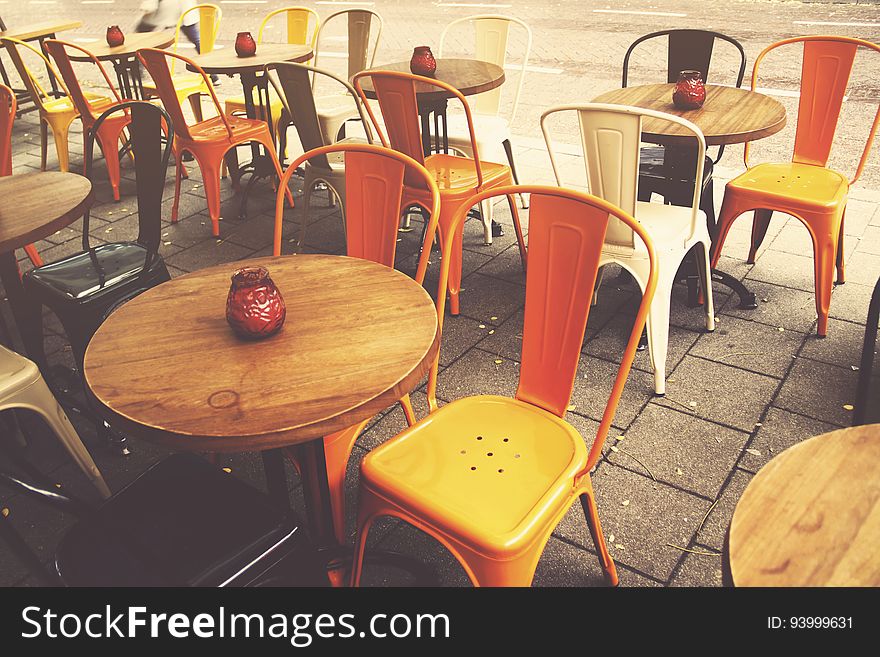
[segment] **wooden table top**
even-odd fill
[[[85,377],[108,419],[125,432],[178,449],[217,452],[262,450],[305,442],[351,426],[383,410],[412,390],[427,372],[440,344],[434,303],[423,288],[402,273],[366,260],[330,255],[296,255],[235,262],[200,270],[150,289],[113,313],[96,332],[85,353]],[[242,266],[266,266],[287,304],[286,322],[279,333],[260,342],[237,339],[225,320],[225,304],[232,273]]]
[[[714,85],[706,85],[706,99],[702,108],[695,110],[679,110],[671,103],[675,83],[634,86],[610,91],[594,98],[593,102],[629,105],[676,115],[695,123],[703,132],[707,145],[737,144],[760,139],[779,132],[786,124],[786,111],[780,102],[766,95],[744,89]],[[645,118],[642,133],[662,143],[690,135],[684,128],[664,121]]]
[[[5,31],[0,31],[0,37],[7,38],[11,38],[26,41],[48,36],[60,32],[77,28],[81,26],[83,22],[76,20],[60,20],[58,21],[44,21],[32,23],[17,27],[10,28]]]
[[[37,241],[50,235],[81,217],[94,201],[91,181],[78,174],[49,171],[19,174],[0,178],[0,252],[4,253]]]
[[[136,51],[142,48],[166,48],[174,43],[174,30],[141,33],[133,32],[125,33],[125,41],[121,46],[111,47],[104,40],[90,44],[85,44],[86,49],[98,59],[104,61],[128,59],[136,56]],[[88,58],[81,55],[77,56],[76,52],[71,50],[69,54],[71,61],[88,61]]]
[[[267,63],[279,61],[299,63],[310,60],[313,56],[313,52],[310,46],[293,44],[265,43],[258,45],[256,54],[251,57],[238,57],[232,45],[201,55],[197,54],[189,57],[207,73],[232,75],[247,72],[254,72],[261,71]]]
[[[488,62],[472,59],[437,58],[437,71],[433,77],[454,87],[464,96],[479,94],[500,87],[505,80],[504,68]],[[421,100],[449,98],[450,94],[441,89],[419,82],[416,86],[416,92]],[[410,61],[404,61],[377,66],[370,70],[396,71],[410,73]],[[366,96],[375,99],[375,93],[370,78],[363,78],[360,84]]]
[[[734,583],[740,586],[880,586],[880,424],[843,429],[812,438],[786,450],[767,463],[750,482],[737,505],[731,522],[729,548],[731,572]]]

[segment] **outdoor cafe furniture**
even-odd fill
[[[207,53],[213,51],[219,31],[222,11],[218,6],[211,4],[199,4],[188,9],[181,14],[176,25],[172,47],[172,52],[178,52],[183,22],[192,13],[198,13],[199,37],[199,53]],[[203,118],[201,106],[201,94],[208,95],[209,91],[202,77],[196,73],[182,72],[175,72],[176,60],[172,60],[171,66],[172,82],[180,105],[187,99],[190,104],[195,120],[200,122]],[[154,81],[140,82],[146,98],[158,97],[158,92]],[[164,48],[164,45],[147,45],[142,47]]]
[[[707,331],[715,331],[715,317],[709,263],[711,242],[705,215],[699,208],[702,189],[702,172],[706,147],[703,135],[698,127],[686,119],[656,111],[618,105],[593,103],[576,106],[563,106],[549,109],[541,115],[541,124],[557,183],[562,186],[564,182],[554,154],[548,119],[559,114],[575,114],[580,127],[584,161],[590,191],[635,217],[652,240],[657,256],[657,292],[650,306],[647,325],[648,347],[654,375],[654,394],[664,395],[666,390],[666,365],[669,334],[671,296],[677,269],[696,246]],[[655,124],[668,123],[674,131],[689,141],[696,154],[691,182],[690,207],[638,201],[640,143],[644,129],[649,121]],[[629,227],[612,221],[604,238],[599,267],[616,262],[635,278],[640,290],[644,291],[655,270],[646,250]]]
[[[358,96],[349,83],[327,72],[306,65],[289,62],[270,63],[264,68],[288,119],[296,128],[300,143],[304,151],[308,152],[326,145],[312,90],[312,76],[330,78],[349,94],[350,101],[354,103],[364,127],[367,143],[372,143],[372,133]],[[342,220],[346,220],[346,174],[343,154],[337,151],[330,154],[317,155],[302,161],[303,177],[303,191],[302,202],[297,204],[301,224],[299,240],[300,249],[304,245],[312,194],[316,184],[324,183],[339,202],[342,209]],[[282,124],[279,153],[284,152],[287,125]]]
[[[189,130],[201,130],[201,127],[215,126],[215,132],[221,120],[233,126],[226,135],[217,134],[218,139],[222,138],[237,145],[247,141],[251,142],[252,157],[251,162],[240,169],[237,165],[237,153],[235,149],[224,148],[222,154],[228,151],[230,160],[229,168],[237,182],[246,171],[252,175],[242,196],[239,218],[246,219],[246,210],[249,193],[257,179],[281,175],[279,159],[275,151],[269,83],[264,73],[265,64],[278,61],[304,62],[312,58],[312,49],[309,45],[286,44],[261,44],[253,56],[239,57],[232,48],[217,50],[188,59],[178,55],[169,55],[172,61],[176,58],[182,60],[189,70],[201,73],[206,80],[205,74],[239,76],[244,93],[247,118],[232,116],[220,119],[216,117],[192,126]],[[218,189],[217,194],[209,193],[209,210],[214,228],[214,236],[219,235],[218,217],[220,208],[219,197],[219,170],[214,184],[214,155],[209,156],[211,163],[202,160],[196,152],[192,151],[201,167],[209,167],[210,174],[203,168],[203,176],[206,180],[206,193],[208,189],[207,177],[212,179],[211,185]],[[233,136],[232,131],[242,131],[241,125],[251,126],[248,130],[258,130],[261,137],[242,139],[241,135]],[[145,51],[154,53],[148,66],[154,79],[153,67],[167,67],[167,60],[163,64],[156,53],[161,51]],[[218,114],[225,116],[215,94],[211,93]],[[160,94],[167,108],[169,100],[167,89],[163,91],[160,84]],[[180,141],[189,133],[177,127]],[[195,142],[187,142],[196,148],[202,147]],[[211,205],[212,196],[217,200]],[[260,153],[260,144],[264,152]]]
[[[814,247],[815,297],[818,319],[817,336],[826,336],[832,286],[844,283],[844,218],[849,187],[857,181],[865,166],[880,119],[880,106],[875,114],[856,171],[851,179],[827,166],[841,109],[856,53],[861,48],[880,53],[880,46],[867,41],[847,37],[807,36],[783,40],[764,48],[754,63],[751,89],[758,87],[759,66],[768,54],[780,48],[792,55],[802,46],[803,60],[797,122],[792,161],[788,163],[763,163],[750,166],[748,144],[744,156],[748,170],[727,183],[719,217],[713,255],[713,267],[720,257],[725,238],[735,219],[745,212],[755,210],[752,232],[752,243],[748,261],[753,262],[774,211],[789,214],[802,222],[810,233]]]
[[[325,437],[354,426],[396,403],[420,383],[439,349],[440,335],[434,303],[424,288],[403,273],[365,259],[326,255],[298,255],[252,259],[203,269],[148,290],[114,311],[95,333],[85,355],[85,379],[108,421],[129,435],[181,451],[217,453],[262,452],[269,492],[279,506],[290,506],[282,448],[293,449],[301,466],[306,519],[310,538],[320,548],[337,546],[325,453]],[[223,313],[233,271],[241,267],[265,267],[286,302],[286,320],[278,333],[264,340],[243,340],[232,331]]]
[[[254,144],[255,160],[260,161],[266,160],[279,179],[282,173],[267,122],[257,119],[225,115],[206,72],[191,60],[180,55],[157,49],[144,49],[139,52],[139,56],[156,84],[160,98],[171,117],[175,133],[176,175],[175,194],[170,221],[177,222],[181,182],[184,172],[182,156],[185,152],[192,153],[201,170],[214,237],[220,236],[221,199],[220,194],[221,164],[225,155],[238,145],[250,142]],[[174,88],[168,60],[179,60],[202,77],[210,93],[217,115],[211,118],[188,125]],[[221,70],[220,62],[227,61],[227,67],[235,66],[242,67],[242,79],[253,77],[253,69],[248,69],[260,57],[238,58],[223,51],[215,51],[201,57],[206,58],[220,54],[223,58],[212,71]],[[265,175],[263,168],[254,163],[256,174]],[[267,155],[258,155],[258,143],[264,147]],[[246,196],[242,201],[242,209],[246,202]],[[296,46],[281,46],[288,49]]]
[[[776,100],[758,92],[718,85],[705,85],[706,97],[702,108],[694,110],[677,109],[672,101],[675,83],[634,86],[603,93],[595,98],[593,102],[621,104],[676,115],[695,124],[702,131],[707,146],[746,143],[769,136],[783,129],[786,124],[786,113],[783,105]],[[643,139],[655,143],[680,146],[682,141],[681,129],[666,121],[648,120],[643,126]],[[740,308],[757,308],[755,294],[751,292],[737,279],[716,269],[717,262],[713,262],[713,281],[722,283],[736,292],[740,300]],[[714,242],[717,238],[718,226],[711,222],[709,230]]]
[[[511,186],[480,192],[459,206],[445,239],[447,253],[470,207],[491,196],[530,193],[530,238],[520,374],[516,397],[476,396],[451,401],[438,409],[436,395],[438,360],[435,354],[428,381],[430,415],[366,455],[361,466],[356,551],[352,582],[358,584],[370,527],[377,517],[388,515],[400,518],[438,540],[456,557],[473,583],[485,586],[526,586],[531,583],[538,560],[553,531],[574,502],[580,501],[609,584],[616,585],[619,577],[602,535],[590,473],[599,459],[638,345],[657,280],[657,268],[649,236],[631,215],[601,199],[559,187]],[[602,239],[611,220],[623,222],[643,241],[651,264],[645,290],[597,434],[588,450],[583,437],[563,419],[570,401],[601,256]],[[449,258],[441,259],[441,290],[449,273]],[[441,327],[445,309],[445,295],[439,295],[437,312]]]
[[[45,46],[49,54],[55,62],[75,106],[80,115],[83,125],[84,134],[94,131],[97,119],[102,112],[123,100],[111,81],[99,59],[89,51],[75,44],[54,40],[46,40]],[[103,122],[95,134],[104,157],[107,172],[115,201],[120,201],[120,147],[124,137],[123,131],[130,121],[128,112]],[[71,61],[70,52],[80,52],[80,59],[84,59],[96,65],[113,95],[112,99],[90,97],[85,94]]]
[[[345,226],[346,254],[350,257],[362,258],[393,268],[398,240],[398,228],[402,211],[401,196],[405,174],[412,174],[421,179],[431,194],[431,210],[414,279],[420,285],[424,284],[431,244],[435,235],[440,212],[440,199],[438,187],[426,169],[407,156],[391,149],[365,144],[337,143],[305,153],[288,167],[277,193],[273,254],[281,256],[284,200],[283,191],[295,170],[310,161],[324,158],[342,162],[348,201],[343,218]],[[355,442],[369,421],[369,419],[323,439],[336,536],[340,544],[345,543],[345,477],[347,465]],[[408,395],[400,400],[408,424],[413,424],[417,419]],[[299,463],[297,453],[290,452],[293,461]]]
[[[441,210],[439,225],[441,239],[445,239],[453,229],[453,218],[462,203],[471,208],[470,198],[478,190],[498,189],[512,184],[511,170],[507,165],[484,161],[478,157],[470,158],[440,153],[425,155],[425,139],[430,143],[431,135],[425,132],[424,113],[420,119],[419,97],[424,96],[445,107],[449,98],[457,99],[465,111],[472,143],[476,140],[470,111],[463,93],[453,86],[439,79],[441,70],[438,63],[438,80],[398,71],[368,70],[353,77],[353,85],[364,102],[373,125],[383,144],[408,155],[428,169],[440,188]],[[456,316],[460,310],[459,293],[461,288],[463,224],[459,223],[454,230],[452,247],[448,254],[450,265],[448,290],[450,312]],[[405,180],[403,207],[418,205],[426,209],[429,198],[422,182],[407,176]],[[510,196],[508,201],[516,233],[522,264],[525,270],[527,259],[526,246],[514,197]],[[459,69],[452,65],[447,70],[472,71],[497,69],[500,73],[498,84],[503,80],[503,70],[492,64],[470,60],[450,60],[472,63]],[[387,136],[367,100],[371,92],[377,96]],[[468,90],[476,94],[479,86],[467,87],[468,78],[473,83],[483,76],[477,75],[473,77],[463,76],[457,80]]]
[[[478,149],[481,156],[491,161],[502,161],[505,157],[511,168],[514,182],[519,183],[513,155],[511,126],[515,117],[525,78],[532,42],[532,31],[525,22],[515,17],[490,14],[482,14],[457,19],[446,25],[440,36],[438,57],[442,60],[448,48],[447,43],[450,33],[460,36],[468,31],[472,32],[474,47],[474,59],[492,63],[503,69],[507,68],[508,39],[512,27],[519,31],[523,46],[518,53],[521,63],[509,67],[518,70],[515,88],[510,106],[501,112],[502,86],[474,96],[473,119]],[[472,157],[468,126],[462,114],[454,114],[448,117],[446,128],[448,142],[454,150]],[[487,245],[492,243],[492,204],[484,203],[481,209],[481,217],[484,227],[484,240]],[[525,199],[520,197],[522,207],[526,209]]]
[[[766,463],[750,482],[737,503],[730,526],[728,549],[730,574],[735,586],[794,587],[840,586],[880,586],[880,562],[877,558],[877,546],[880,539],[880,425],[874,424],[836,430],[807,440],[785,450]]]
[[[51,586],[92,587],[216,587],[282,584],[326,587],[328,580],[316,553],[306,538],[297,517],[288,509],[278,507],[264,494],[194,454],[175,454],[154,465],[99,506],[86,503],[67,490],[19,478],[0,471],[0,487],[78,518],[62,536],[49,567],[28,546],[8,519],[0,515],[0,536],[41,584]]]

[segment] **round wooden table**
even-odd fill
[[[313,540],[329,545],[334,541],[322,437],[371,417],[411,391],[427,372],[440,344],[434,301],[420,285],[398,271],[361,259],[324,255],[299,255],[234,262],[188,274],[146,291],[114,312],[95,333],[83,359],[85,379],[109,422],[125,432],[176,449],[203,452],[263,451],[271,493],[287,504],[288,495],[279,448],[293,446],[301,453],[300,463],[316,463],[302,472]],[[288,306],[286,322],[279,334],[262,341],[244,341],[235,336],[225,320],[225,303],[232,273],[242,266],[265,265]]]
[[[132,99],[144,99],[141,71],[137,57],[137,50],[144,48],[166,48],[174,43],[174,30],[168,31],[144,32],[131,32],[125,34],[125,41],[121,46],[111,47],[104,40],[90,45],[86,49],[99,60],[112,62],[117,77],[118,89],[123,98]],[[87,57],[71,51],[69,54],[72,61],[90,61]]]
[[[464,96],[474,95],[495,89],[503,84],[505,80],[504,68],[491,63],[473,59],[438,58],[436,72],[432,77],[455,88]],[[425,154],[431,154],[432,148],[430,117],[434,114],[434,134],[438,136],[438,151],[442,141],[442,152],[448,153],[448,136],[446,132],[446,114],[447,102],[451,95],[443,89],[424,83],[416,83],[417,99],[422,126],[422,141]],[[410,61],[386,64],[370,69],[410,73]],[[375,99],[376,95],[371,79],[367,77],[361,80],[361,87],[368,98]]]
[[[256,55],[249,57],[239,57],[231,46],[203,54],[194,55],[190,58],[208,74],[233,76],[238,75],[241,81],[246,114],[248,118],[266,120],[272,133],[273,127],[268,77],[263,73],[264,66],[272,62],[289,62],[300,63],[309,61],[313,56],[312,47],[304,45],[264,43],[258,45]],[[228,166],[236,182],[246,173],[251,173],[251,177],[243,194],[239,212],[240,218],[245,219],[247,215],[247,200],[254,182],[258,179],[277,175],[270,157],[262,153],[258,144],[251,143],[252,157],[251,162],[242,167],[238,166],[235,148],[229,152]],[[278,159],[283,160],[284,153],[280,153]],[[186,65],[190,70],[194,70],[192,66]],[[256,95],[257,103],[253,102]]]
[[[46,237],[83,216],[94,200],[91,182],[79,174],[58,172],[36,172],[14,175],[0,178],[0,276],[25,348],[27,355],[41,366],[45,365],[42,337],[41,308],[39,304],[33,304],[25,296],[14,251]]]
[[[750,482],[737,505],[731,523],[729,538],[729,555],[731,575],[736,586],[880,586],[880,424],[838,430],[809,439],[784,451],[766,464]]]

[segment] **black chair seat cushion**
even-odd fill
[[[694,160],[675,160],[668,157],[667,149],[661,146],[644,147],[640,150],[639,173],[639,186],[640,192],[655,192],[663,196],[663,190],[668,190],[671,196],[683,189],[691,198],[693,193],[693,177],[695,166]],[[703,185],[704,189],[712,178],[714,163],[710,157],[706,156],[704,160],[703,179]],[[691,204],[688,198],[687,205]]]
[[[23,279],[24,286],[42,298],[56,298],[62,302],[84,303],[91,299],[102,295],[109,290],[118,295],[120,286],[137,281],[147,255],[147,249],[136,242],[119,242],[97,246],[88,252],[81,252],[60,260],[34,269],[26,273]],[[140,280],[158,277],[168,281],[169,277],[162,258],[157,255],[149,270]]]
[[[317,554],[310,546],[294,515],[278,509],[266,495],[193,454],[175,454],[154,466],[104,503],[95,513],[79,522],[64,536],[56,554],[56,567],[63,580],[71,586],[199,586],[242,585],[293,552],[306,570],[307,584],[322,584],[327,577],[318,564]],[[234,578],[249,566],[249,572]]]

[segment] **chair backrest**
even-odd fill
[[[784,40],[770,45],[759,54],[754,63],[751,85],[753,90],[757,87],[759,66],[767,55],[776,49],[794,44],[803,44],[803,53],[798,111],[792,160],[797,163],[826,166],[831,152],[843,102],[857,51],[861,48],[880,53],[880,46],[864,40],[839,36],[803,36]],[[854,183],[860,176],[866,163],[880,120],[880,102],[878,106],[859,163],[850,183]],[[748,167],[749,144],[746,143],[744,157]]]
[[[198,13],[200,52],[202,54],[210,53],[214,50],[222,16],[222,11],[219,6],[212,4],[198,4],[184,11],[178,19],[175,30],[175,36],[172,51],[176,53],[178,51],[180,36],[184,22],[188,16],[194,12]],[[172,75],[175,71],[175,62],[172,60],[171,69]]]
[[[174,131],[171,119],[167,112],[157,105],[144,101],[126,101],[110,108],[101,114],[87,132],[84,157],[85,167],[85,176],[91,180],[95,140],[101,125],[108,117],[120,112],[130,113],[131,121],[128,127],[135,166],[139,233],[136,241],[147,249],[143,270],[146,271],[157,257],[161,234],[161,207],[167,168],[173,145]],[[89,252],[89,209],[83,218],[83,249]],[[163,122],[167,133],[163,149]]]
[[[509,35],[511,25],[516,25],[525,32],[525,45],[520,55],[522,62],[518,67],[519,73],[512,106],[508,120],[512,123],[518,106],[532,45],[532,32],[528,25],[520,19],[512,16],[489,14],[482,14],[458,19],[448,24],[441,33],[438,56],[443,57],[446,50],[446,41],[450,31],[469,24],[473,29],[475,40],[474,59],[492,63],[504,68],[506,67]],[[475,110],[478,114],[497,115],[500,109],[502,86],[475,96]]]
[[[488,198],[525,193],[530,195],[529,228],[529,265],[527,270],[521,364],[516,398],[539,407],[560,417],[565,415],[576,375],[605,235],[613,220],[626,225],[644,244],[651,264],[645,290],[584,472],[589,471],[598,460],[631,367],[657,283],[656,255],[650,238],[635,218],[615,205],[589,194],[557,187],[523,185],[502,187],[477,193],[459,207],[446,234],[446,248],[450,249],[457,229],[466,218],[470,208]],[[445,306],[448,263],[441,262],[441,289],[445,292],[438,295],[438,320],[442,328]],[[436,409],[436,387],[438,362],[435,358],[429,378],[429,401]]]
[[[299,6],[291,6],[274,10],[267,14],[261,23],[258,34],[257,43],[263,43],[264,32],[274,17],[283,15],[285,19],[286,35],[287,44],[310,45],[314,50],[321,22],[318,13],[311,8]]]
[[[64,82],[74,106],[80,114],[85,128],[89,127],[97,119],[99,112],[92,107],[91,103],[84,93],[72,65],[68,50],[76,51],[88,58],[93,64],[97,66],[117,102],[122,102],[122,99],[102,64],[93,53],[76,44],[53,39],[48,39],[43,42],[48,53],[55,62]]]
[[[42,111],[44,107],[44,101],[50,99],[49,95],[41,85],[37,76],[26,64],[19,49],[20,47],[38,56],[50,75],[61,89],[67,92],[59,73],[44,54],[39,50],[28,43],[17,39],[5,38],[0,38],[0,44],[5,48],[30,96],[33,103]]]
[[[312,90],[312,76],[326,76],[340,85],[351,97],[356,107],[365,130],[368,143],[372,143],[372,132],[363,111],[359,96],[350,84],[328,72],[306,65],[288,62],[274,62],[266,65],[264,69],[297,130],[303,150],[312,151],[325,145]],[[323,169],[331,168],[326,156],[322,154],[310,160],[311,164]]]
[[[233,136],[231,127],[217,97],[210,79],[203,69],[190,59],[178,54],[159,49],[145,48],[137,51],[137,56],[147,69],[155,84],[157,92],[165,108],[170,116],[175,131],[180,138],[191,139],[191,134],[175,89],[168,60],[181,61],[186,65],[193,67],[196,73],[200,75],[209,92],[215,108],[223,123],[229,137]]]
[[[333,13],[326,17],[319,27],[316,39],[315,56],[312,63],[317,67],[322,48],[328,39],[327,29],[343,18],[347,18],[347,74],[346,79],[350,79],[356,74],[373,66],[382,31],[383,23],[381,16],[376,12],[366,9],[348,9]]]
[[[478,180],[477,188],[481,187],[483,182],[482,169],[473,124],[471,110],[464,96],[455,88],[441,81],[404,72],[372,70],[359,73],[352,78],[352,83],[367,110],[374,128],[384,146],[393,148],[407,155],[423,165],[425,156],[422,144],[421,123],[419,116],[416,89],[416,85],[438,88],[446,92],[450,99],[457,99],[464,109],[469,131],[472,153]],[[387,138],[369,103],[361,84],[362,79],[369,79],[375,92],[388,134]],[[407,185],[420,186],[419,181],[407,174]]]
[[[7,86],[0,84],[0,176],[7,176],[12,174],[12,150],[11,146],[12,130],[17,107],[17,102],[14,92]]]
[[[394,268],[399,224],[403,209],[401,205],[404,188],[403,182],[407,169],[420,178],[423,185],[431,193],[431,205],[425,208],[429,213],[423,246],[418,263],[415,279],[419,284],[423,283],[430,253],[440,214],[440,197],[438,187],[428,171],[420,163],[400,152],[376,145],[347,142],[341,142],[304,153],[288,167],[281,180],[276,200],[276,229],[274,239],[274,255],[281,255],[281,230],[286,188],[296,168],[309,160],[332,153],[345,153],[346,196],[345,211],[347,255],[373,261]],[[448,260],[447,251],[443,251],[443,259]]]
[[[582,105],[552,107],[541,115],[541,127],[558,185],[563,183],[554,153],[548,119],[552,115],[565,112],[577,114],[588,182],[591,193],[620,208],[629,215],[636,216],[640,146],[643,118],[647,117],[667,121],[681,126],[694,136],[697,153],[692,206],[691,235],[697,230],[706,144],[702,132],[695,124],[677,116],[646,109],[613,104],[590,103]],[[622,247],[635,248],[634,235],[627,223],[611,219],[605,239],[607,243]]]

